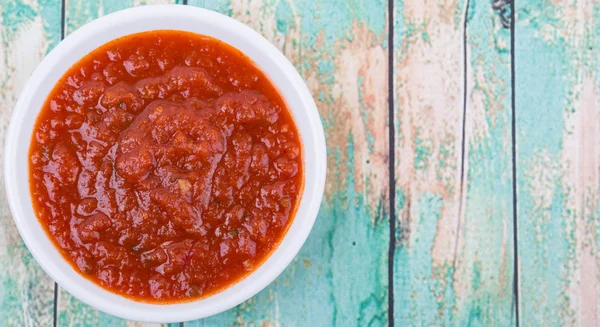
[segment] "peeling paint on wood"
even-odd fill
[[[600,5],[597,1],[529,1],[522,3],[517,2],[516,41],[516,82],[518,161],[518,197],[521,316],[524,325],[597,326],[600,322],[600,174],[600,97],[600,77],[597,72],[599,67]]]
[[[396,247],[394,262],[394,305],[395,321],[398,326],[445,325],[496,325],[507,326],[515,324],[513,300],[513,231],[511,157],[511,136],[509,31],[504,30],[490,1],[471,1],[435,2],[411,1],[395,2],[395,65],[394,69],[396,146],[396,209],[398,220]]]
[[[60,15],[60,1],[26,1],[0,0],[0,141],[4,144],[5,135],[14,104],[29,75],[41,60],[60,40],[60,25],[55,25]],[[0,266],[4,268],[0,269],[0,326],[48,326],[53,323],[54,282],[40,268],[26,248],[12,220],[5,194],[4,179],[0,184]],[[5,152],[0,152],[0,166],[3,166]],[[0,167],[0,175],[5,170]]]

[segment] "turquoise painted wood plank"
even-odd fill
[[[389,211],[387,65],[387,2],[382,0],[332,0],[193,1],[189,4],[216,10],[244,22],[264,35],[289,58],[305,79],[317,103],[325,128],[328,150],[328,178],[325,198],[312,233],[298,256],[276,281],[252,299],[225,313],[200,321],[185,323],[186,327],[193,326],[387,326],[387,281],[389,234]]]
[[[516,324],[513,296],[513,224],[511,134],[510,33],[502,25],[502,20],[490,1],[477,0],[440,2],[416,0],[394,2],[394,52],[396,195],[397,230],[394,260],[394,310],[396,326],[510,326]]]
[[[73,327],[96,326],[109,326],[113,327],[122,326],[166,326],[168,325],[150,324],[124,320],[99,311],[89,306],[78,300],[62,289],[60,288],[57,305],[57,326],[69,326]],[[174,0],[105,0],[101,1],[79,0],[66,0],[65,17],[66,31],[67,35],[86,23],[105,14],[128,8],[134,6],[148,4],[155,4],[174,3]],[[174,324],[171,326],[178,326],[178,324]]]
[[[550,2],[533,0],[524,2],[516,2],[515,60],[516,74],[516,103],[518,190],[518,226],[520,274],[520,312],[523,325],[570,326],[600,326],[600,125],[600,76],[598,72],[600,56],[600,3],[580,0]]]
[[[60,0],[17,1],[13,0],[0,0],[0,143],[4,144],[5,135],[13,107],[21,90],[30,74],[44,56],[59,42],[61,33],[60,24]],[[54,283],[40,268],[26,248],[12,220],[5,194],[4,179],[0,183],[0,266],[4,268],[0,269],[0,326],[52,326],[53,320]],[[0,164],[2,166],[4,153],[0,151]],[[4,170],[0,167],[0,176]]]

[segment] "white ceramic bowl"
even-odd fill
[[[166,5],[162,6],[145,6],[120,11],[100,18],[82,27],[63,40],[42,62],[34,72],[25,86],[14,109],[7,135],[5,150],[5,169],[6,185],[9,203],[17,227],[28,248],[45,271],[63,288],[80,300],[102,311],[123,318],[151,322],[171,322],[192,320],[213,315],[231,308],[253,296],[274,280],[294,258],[307,238],[317,216],[324,188],[326,167],[326,152],[324,134],[319,115],[312,97],[304,82],[292,65],[279,50],[258,33],[236,20],[214,12],[190,6]],[[107,291],[81,276],[65,260],[48,237],[34,214],[28,180],[28,151],[34,122],[47,96],[61,76],[80,59],[98,47],[118,37],[144,31],[165,29],[189,31],[217,38],[239,49],[255,62],[277,87],[292,113],[301,136],[304,158],[305,185],[300,204],[294,220],[281,244],[264,263],[249,276],[221,292],[197,301],[178,304],[152,304],[137,302]]]

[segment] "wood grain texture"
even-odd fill
[[[252,299],[225,313],[203,320],[186,323],[185,326],[387,326],[387,283],[389,227],[388,188],[387,43],[387,2],[382,0],[302,0],[298,1],[284,0],[196,1],[189,0],[189,4],[219,11],[246,23],[262,34],[285,53],[306,81],[317,103],[325,129],[328,151],[328,165],[326,193],[318,218],[309,238],[298,256],[276,281]]]
[[[572,326],[600,326],[600,96],[600,76],[598,72],[600,56],[600,3],[596,1],[533,1],[517,2],[515,40],[517,149],[520,285],[521,306],[520,311],[523,325]]]
[[[394,309],[396,326],[509,326],[516,324],[513,298],[513,217],[512,210],[510,72],[510,33],[502,27],[502,20],[490,1],[436,1],[409,0],[395,2],[394,29],[395,146],[397,235],[394,262]]]
[[[139,327],[162,326],[166,327],[167,325],[141,323],[133,321],[129,321],[118,318],[95,309],[83,303],[62,289],[60,289],[57,304],[57,326],[83,327],[88,326],[108,326],[115,327],[122,326]],[[77,0],[66,0],[65,5],[65,30],[67,35],[88,22],[103,15],[120,10],[139,5],[150,4],[155,4],[174,3],[174,1],[168,0],[107,0],[99,1]],[[178,324],[172,324],[173,327],[178,326]]]
[[[21,90],[30,74],[41,60],[60,40],[60,0],[17,1],[11,0],[0,0],[0,141],[3,145],[7,128],[14,105]],[[51,326],[53,321],[54,283],[42,270],[26,248],[12,220],[6,197],[3,177],[0,187],[0,268],[0,326]],[[4,173],[3,162],[5,153],[0,150],[0,175]]]

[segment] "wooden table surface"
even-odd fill
[[[326,192],[315,227],[299,255],[275,282],[251,299],[228,312],[184,326],[462,326],[600,326],[600,72],[600,1],[579,0],[520,0],[512,5],[510,0],[335,0],[189,0],[187,4],[208,8],[236,18],[260,32],[284,52],[305,79],[317,103],[325,129],[328,149],[328,172]],[[65,36],[96,17],[131,6],[165,1],[123,0],[0,0],[0,138],[3,142],[13,105],[28,76],[42,59]],[[13,223],[2,186],[0,200],[0,326],[147,326],[113,317],[85,305],[55,285],[28,253]]]

